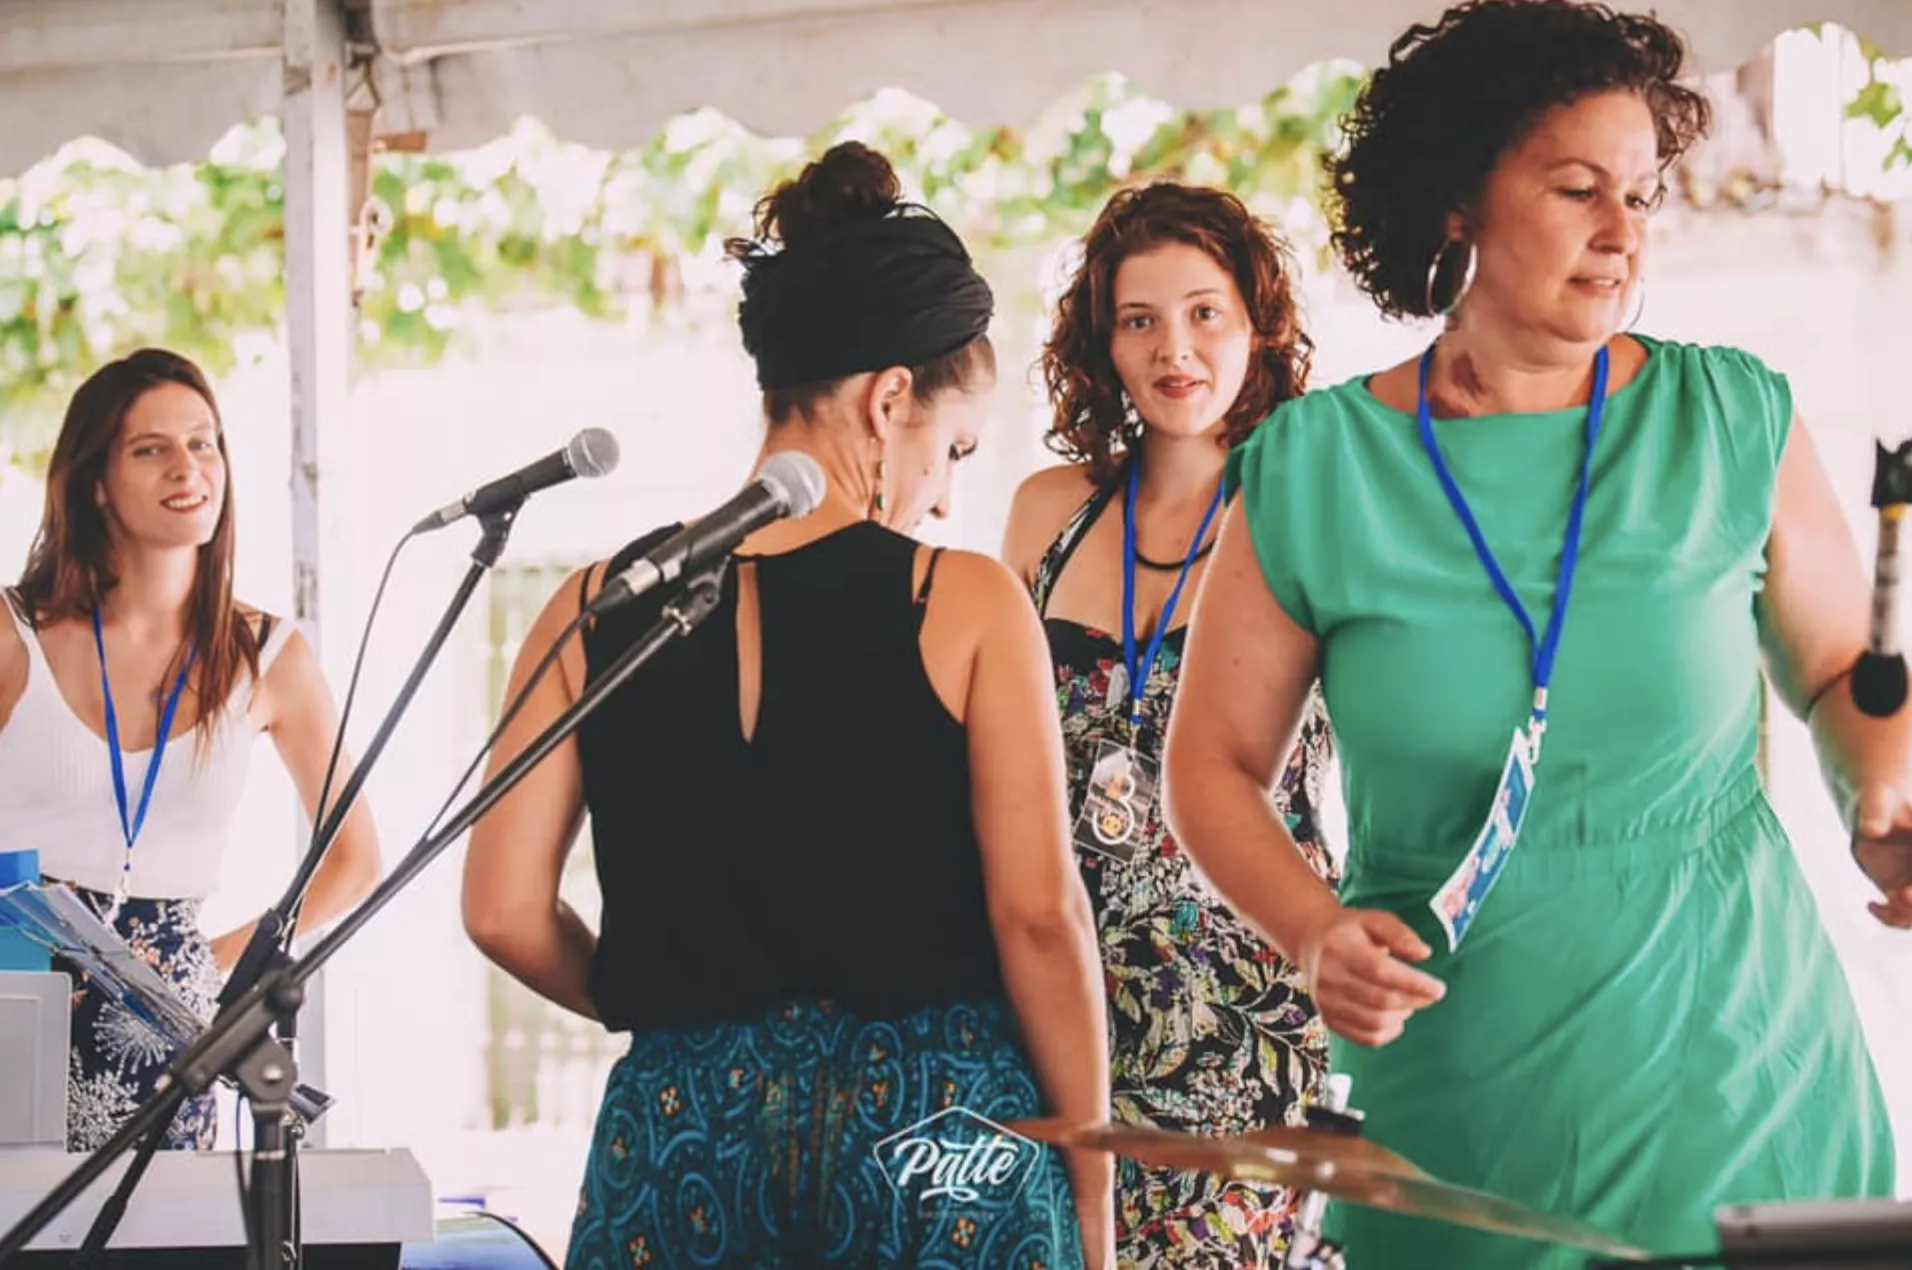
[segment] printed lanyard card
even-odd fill
[[[1515,847],[1527,811],[1534,782],[1534,768],[1526,731],[1516,729],[1488,816],[1466,857],[1429,902],[1447,938],[1450,952],[1457,949]]]
[[[1125,863],[1136,855],[1150,830],[1159,783],[1157,769],[1152,761],[1113,741],[1103,741],[1098,750],[1090,776],[1083,808],[1077,819],[1072,838],[1078,848]]]

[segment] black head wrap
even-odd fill
[[[774,252],[757,243],[742,258],[745,270],[739,320],[745,347],[756,362],[759,387],[765,390],[822,382],[894,366],[917,367],[960,349],[987,331],[993,310],[993,296],[957,235],[927,210],[906,205],[884,215],[855,218]]]

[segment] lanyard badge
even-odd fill
[[[1579,479],[1570,512],[1548,628],[1542,634],[1497,562],[1466,499],[1440,451],[1434,435],[1428,385],[1434,350],[1430,345],[1420,362],[1417,420],[1421,440],[1441,484],[1498,594],[1527,632],[1533,649],[1532,676],[1534,691],[1530,716],[1524,728],[1516,727],[1489,812],[1467,855],[1429,902],[1448,940],[1450,952],[1457,948],[1512,853],[1529,806],[1547,720],[1548,694],[1578,561],[1585,510],[1590,491],[1593,452],[1603,420],[1610,354],[1603,346],[1596,356]]]
[[[116,888],[115,910],[128,897],[133,863],[133,849],[147,815],[176,714],[196,653],[190,653],[164,703],[137,807],[129,813],[123,754],[120,744],[115,705],[107,671],[102,622],[96,608],[92,620],[100,669],[105,724],[115,799],[125,845],[124,863]]]
[[[1159,778],[1156,761],[1137,752],[1137,739],[1146,689],[1189,576],[1208,531],[1223,502],[1222,489],[1217,490],[1187,550],[1177,578],[1144,651],[1138,654],[1134,615],[1138,556],[1135,505],[1139,489],[1139,456],[1130,463],[1124,505],[1123,592],[1123,662],[1109,673],[1108,708],[1127,711],[1124,741],[1102,741],[1090,770],[1085,799],[1073,836],[1077,845],[1090,852],[1125,862],[1132,858],[1154,822]]]

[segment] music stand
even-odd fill
[[[178,993],[65,885],[23,882],[0,891],[0,909],[31,939],[85,971],[92,984],[146,1028],[172,1052],[183,1050],[195,1040],[205,1025]]]
[[[23,882],[0,890],[0,911],[26,936],[85,972],[91,984],[159,1040],[170,1056],[183,1052],[197,1040],[208,1025],[160,975],[63,884]],[[333,1100],[323,1092],[301,1084],[289,1095],[290,1108],[308,1124],[322,1116]]]

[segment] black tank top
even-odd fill
[[[868,1017],[891,1017],[932,1004],[1003,996],[972,817],[966,730],[942,705],[922,664],[919,636],[936,562],[932,557],[919,595],[911,591],[916,541],[863,521],[783,555],[755,558],[763,658],[755,736],[743,739],[739,709],[736,568],[728,572],[719,605],[690,636],[678,639],[628,680],[579,728],[579,747],[603,908],[590,991],[607,1028],[630,1030],[754,1020],[790,1000],[829,999]],[[595,677],[657,621],[664,598],[656,593],[600,619],[584,638],[589,672]],[[620,570],[661,539],[661,533],[629,545],[613,562]]]

